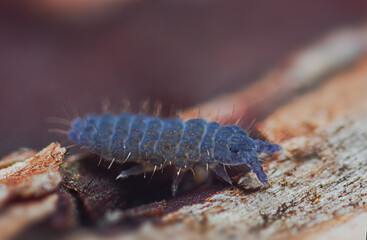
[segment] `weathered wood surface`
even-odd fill
[[[0,217],[0,239],[10,239],[25,229],[36,224],[40,221],[44,219],[57,210],[58,195],[52,193],[59,187],[62,178],[58,168],[62,162],[66,150],[57,143],[52,143],[37,154],[29,149],[23,149],[4,158],[0,161],[8,164],[15,163],[6,168],[0,169],[0,206],[1,210]],[[19,201],[21,199],[24,201]]]

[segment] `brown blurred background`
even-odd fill
[[[106,2],[96,0],[93,7],[86,1],[63,1],[28,0],[21,3],[0,2],[0,106],[1,112],[0,137],[0,156],[23,146],[40,148],[57,138],[46,130],[56,126],[46,122],[46,118],[52,116],[65,117],[63,110],[66,105],[65,98],[80,112],[100,112],[102,99],[109,98],[115,108],[119,108],[123,99],[128,98],[136,105],[145,99],[160,100],[166,106],[187,107],[223,93],[235,90],[250,83],[289,54],[335,28],[363,23],[367,18],[367,0],[320,0],[304,1],[284,0],[260,2],[254,1],[179,0],[175,1],[163,0],[151,1],[141,0],[133,1],[113,0]]]

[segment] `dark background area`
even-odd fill
[[[26,7],[5,2],[0,3],[0,106],[1,112],[0,137],[0,156],[23,146],[41,148],[57,138],[46,130],[56,126],[46,122],[47,117],[65,117],[63,109],[66,105],[65,98],[80,112],[100,112],[102,100],[108,97],[114,107],[119,108],[123,99],[128,97],[135,106],[145,99],[159,100],[167,107],[173,105],[181,108],[205,101],[220,94],[235,90],[252,82],[289,54],[335,28],[363,23],[367,18],[367,0],[334,1],[328,0],[298,1],[290,0],[268,1],[171,1],[167,0],[149,1],[141,0],[117,9],[103,17],[87,19],[83,21],[63,21],[61,17],[38,14],[32,7],[32,2],[28,2]]]

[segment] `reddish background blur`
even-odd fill
[[[296,49],[309,43],[335,28],[357,24],[367,19],[367,0],[336,1],[326,0],[299,1],[289,0],[267,1],[198,1],[182,0],[133,1],[96,17],[88,17],[86,13],[80,12],[80,18],[63,15],[63,9],[55,12],[55,7],[35,4],[36,0],[29,0],[17,4],[4,1],[0,3],[0,106],[1,112],[0,137],[0,156],[23,146],[41,148],[56,138],[51,134],[47,133],[47,129],[55,126],[46,122],[46,118],[52,116],[64,117],[65,98],[69,100],[74,107],[86,111],[100,111],[102,100],[108,97],[114,106],[118,108],[123,98],[128,98],[134,103],[138,103],[147,98],[160,100],[166,106],[186,107],[203,101],[222,93],[235,90],[250,83],[276,63]]]

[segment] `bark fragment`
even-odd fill
[[[0,239],[10,239],[28,227],[34,225],[54,212],[57,207],[58,195],[52,194],[41,197],[57,189],[61,180],[61,176],[58,169],[63,159],[66,150],[57,143],[52,143],[48,146],[37,154],[29,149],[22,149],[14,153],[7,156],[0,161],[2,163],[0,173],[0,207],[3,207],[8,202],[7,206],[0,211]],[[15,203],[11,201],[16,199],[20,201]]]
[[[61,176],[59,170],[59,166],[62,162],[65,152],[65,148],[63,148],[57,143],[51,143],[50,145],[38,153],[24,160],[21,157],[31,155],[28,151],[23,155],[19,155],[21,161],[0,170],[0,190],[1,194],[0,199],[2,203],[14,198],[21,198],[40,197],[56,189],[61,181]]]
[[[0,160],[0,169],[2,169],[10,166],[14,164],[15,163],[23,161],[31,157],[37,153],[33,150],[26,148],[22,148],[4,157]]]
[[[2,211],[0,215],[0,239],[10,239],[19,233],[26,228],[34,225],[51,214],[52,212],[56,210],[58,198],[56,194],[52,194],[42,198],[31,201],[14,204]]]

